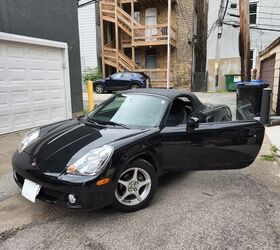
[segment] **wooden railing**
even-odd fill
[[[123,70],[127,70],[130,71],[134,70],[134,68],[132,60],[128,57],[124,55],[125,54],[119,52],[118,55],[119,59],[119,63]]]
[[[166,24],[160,24],[156,25],[143,25],[135,27],[134,28],[134,41],[137,42],[143,42],[148,41],[146,42],[157,41],[167,41],[168,37],[168,25]],[[172,26],[170,29],[170,37],[175,43],[176,39],[176,31]]]
[[[136,71],[142,72],[149,76],[152,82],[153,81],[166,81],[167,79],[167,69],[163,69],[157,68],[155,69],[139,69]]]
[[[113,67],[117,67],[117,54],[116,49],[111,48],[107,47],[104,47],[104,57],[105,63]]]

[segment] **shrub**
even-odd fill
[[[102,78],[102,74],[100,70],[98,69],[100,68],[87,68],[83,71],[82,76],[83,83],[85,83],[90,80],[94,82],[99,79]]]

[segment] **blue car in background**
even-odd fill
[[[104,79],[96,80],[94,83],[94,88],[95,92],[99,94],[105,92],[109,92],[123,90],[139,88],[145,88],[150,87],[150,77],[145,74],[141,72],[117,72],[119,73],[115,73]]]

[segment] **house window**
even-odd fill
[[[254,49],[250,50],[250,69],[252,70],[254,67],[254,50],[252,50]]]
[[[257,20],[257,3],[250,3],[249,11],[250,13],[250,24],[256,24]]]

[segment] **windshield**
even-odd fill
[[[88,117],[92,120],[96,122],[106,122],[110,123],[122,124],[131,127],[154,127],[158,125],[165,111],[168,104],[168,99],[161,97],[144,95],[132,94],[118,94],[89,114]]]

